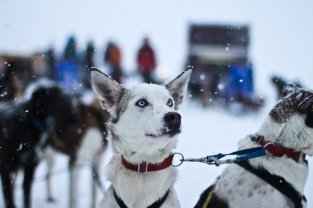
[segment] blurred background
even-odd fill
[[[172,0],[146,1],[142,0],[126,1],[65,1],[16,1],[0,0],[0,102],[18,101],[29,84],[41,78],[47,78],[66,85],[79,96],[90,90],[88,68],[95,67],[111,76],[117,81],[127,86],[144,81],[148,82],[163,83],[172,79],[189,65],[194,66],[194,72],[189,86],[188,99],[182,109],[185,120],[201,119],[200,132],[211,133],[216,140],[214,144],[220,149],[198,149],[196,145],[191,151],[187,141],[194,133],[187,131],[181,135],[184,139],[179,150],[204,155],[216,152],[225,152],[234,150],[238,140],[247,134],[255,132],[271,108],[280,97],[281,86],[286,82],[292,82],[309,89],[313,88],[312,54],[313,44],[313,1],[276,0],[250,1],[246,0],[226,1],[196,0],[190,1]],[[199,189],[193,188],[193,197],[183,191],[178,191],[179,198],[183,199],[182,207],[191,207],[203,189],[218,175],[220,171],[213,172],[212,177],[205,185],[198,180]],[[223,120],[225,125],[236,125],[233,130],[239,132],[236,138],[224,138],[234,134],[221,135],[224,127],[217,128],[216,134],[207,123]],[[184,176],[190,175],[190,170],[184,173],[184,168],[177,187],[184,188]],[[251,130],[238,126],[238,122],[251,124]],[[219,145],[217,140],[230,140],[227,146]],[[42,202],[38,207],[49,206]],[[313,180],[309,178],[310,188]],[[194,128],[185,124],[185,128]]]
[[[74,36],[76,41],[76,55],[83,55],[89,42],[93,42],[95,53],[94,65],[102,69],[104,52],[109,41],[115,42],[120,48],[122,57],[121,64],[124,70],[136,70],[136,55],[144,37],[148,37],[156,53],[158,65],[163,64],[167,65],[171,71],[180,71],[185,68],[188,50],[189,25],[194,24],[204,24],[249,26],[249,49],[248,53],[249,59],[253,64],[255,80],[255,88],[262,94],[266,93],[264,83],[268,83],[268,78],[274,73],[285,77],[289,80],[301,80],[306,86],[311,82],[310,77],[307,73],[312,66],[310,59],[313,42],[311,35],[313,26],[310,22],[312,1],[306,0],[300,3],[292,1],[263,1],[253,2],[240,0],[235,2],[223,1],[216,2],[212,1],[196,1],[148,2],[144,1],[124,2],[95,1],[91,2],[76,2],[72,1],[64,2],[43,2],[39,1],[21,2],[1,1],[0,54],[17,54],[30,55],[36,53],[47,56],[47,50],[52,48],[58,58],[62,56],[66,44],[70,36]]]

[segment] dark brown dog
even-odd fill
[[[69,156],[70,183],[69,194],[70,192],[69,200],[69,207],[73,208],[77,206],[78,191],[77,187],[79,180],[77,179],[81,165],[86,163],[90,165],[92,169],[93,184],[92,185],[92,203],[91,207],[96,207],[96,184],[99,183],[99,168],[102,156],[108,146],[108,143],[106,139],[107,131],[105,123],[108,121],[109,115],[105,110],[101,112],[92,106],[80,103],[76,106],[77,110],[77,114],[80,118],[77,124],[66,128],[51,135],[51,139],[49,141],[50,146],[55,150]],[[50,172],[48,171],[47,177],[48,201],[54,201],[51,191]],[[49,169],[52,170],[53,160],[53,154],[46,153],[46,157]],[[96,103],[100,106],[99,102]]]
[[[73,102],[73,96],[68,93],[64,89],[57,85],[52,83],[41,83],[36,86],[31,94],[30,98],[15,104],[11,107],[1,112],[0,129],[0,169],[2,182],[2,186],[5,202],[5,207],[10,208],[15,208],[13,193],[13,188],[14,174],[20,166],[24,169],[23,191],[24,193],[24,207],[27,208],[31,207],[31,186],[35,169],[40,159],[41,151],[47,143],[47,136],[52,132],[57,132],[66,126],[73,124],[78,121],[74,113]]]

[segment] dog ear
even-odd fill
[[[299,89],[295,84],[291,83],[286,83],[288,84],[284,85],[282,92],[282,93],[284,97],[293,92]]]
[[[173,80],[164,86],[170,91],[170,92],[173,97],[175,101],[175,108],[176,110],[181,103],[182,103],[183,99],[184,96],[187,90],[188,83],[192,72],[193,67],[192,66],[188,66],[186,70],[184,71],[177,77]]]
[[[88,71],[90,71],[90,80],[92,88],[100,102],[102,108],[109,110],[118,100],[124,88],[118,83],[99,70],[95,68],[92,68]]]

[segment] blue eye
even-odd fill
[[[170,98],[167,102],[167,105],[171,107],[173,106],[173,102]]]
[[[144,107],[148,105],[148,102],[146,100],[142,99],[138,101],[137,101],[136,105],[140,107]]]

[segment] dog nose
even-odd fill
[[[179,113],[175,112],[170,112],[166,114],[164,118],[166,122],[170,122],[169,123],[174,125],[177,126],[175,125],[180,125],[181,121],[181,115]]]

